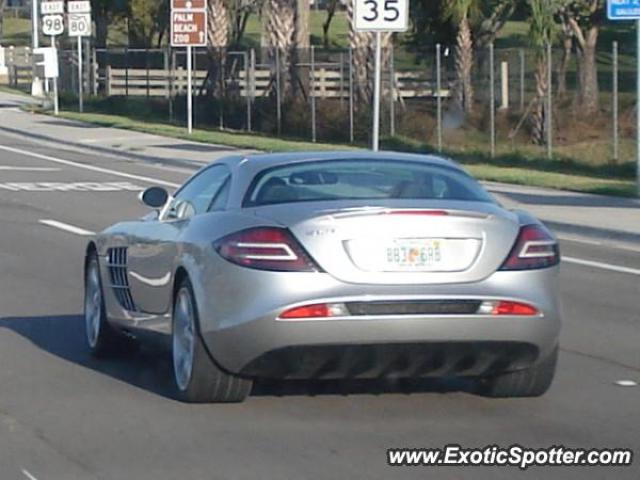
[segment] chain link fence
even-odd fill
[[[483,158],[517,154],[543,158],[549,156],[595,168],[605,165],[633,175],[635,123],[635,53],[629,46],[613,44],[608,51],[598,51],[598,110],[585,116],[580,94],[581,65],[578,56],[554,48],[551,54],[525,49],[495,49],[491,46],[474,51],[470,82],[473,98],[464,109],[459,100],[460,83],[453,46],[440,45],[416,55],[398,49],[384,53],[381,133],[390,149],[400,142],[424,150],[439,150]],[[224,128],[320,142],[370,143],[373,59],[356,65],[359,51],[312,49],[283,52],[257,48],[244,51],[193,49],[195,125],[204,128]],[[92,94],[86,106],[104,112],[130,115],[142,119],[180,124],[186,122],[186,50],[180,49],[86,48],[85,92]],[[71,106],[77,87],[77,51],[62,49],[60,86],[64,102]],[[540,90],[537,74],[541,62],[551,68],[551,89]],[[27,84],[24,78],[27,69],[23,63],[9,80],[19,87]],[[536,114],[544,117],[536,137]]]

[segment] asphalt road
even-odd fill
[[[552,390],[541,399],[491,400],[461,391],[458,385],[425,383],[412,393],[402,387],[385,389],[364,385],[342,390],[327,386],[259,385],[245,404],[192,406],[176,402],[169,396],[170,366],[167,354],[147,348],[123,360],[97,361],[89,357],[82,338],[82,262],[86,236],[42,223],[51,220],[94,233],[118,220],[140,216],[146,211],[137,203],[135,190],[158,180],[176,185],[190,174],[189,170],[56,149],[0,134],[0,480],[183,479],[492,478],[640,478],[640,458],[629,468],[534,468],[522,473],[515,468],[388,467],[385,452],[390,447],[441,447],[452,442],[467,447],[520,444],[529,447],[568,446],[578,448],[630,447],[640,454],[640,387],[619,387],[616,380],[640,380],[640,275],[640,252],[575,241],[561,244],[566,257],[604,264],[596,267],[565,262],[561,274],[565,321],[558,374]],[[606,265],[626,267],[630,272],[615,272]]]

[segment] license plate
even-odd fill
[[[439,239],[431,239],[429,240],[397,240],[392,244],[385,247],[383,260],[387,268],[391,270],[417,270],[436,267],[442,264],[443,260],[443,241]]]

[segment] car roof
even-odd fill
[[[389,151],[374,152],[363,150],[347,150],[345,151],[317,151],[281,153],[255,154],[243,156],[235,156],[228,159],[230,163],[234,163],[255,173],[264,169],[282,165],[301,162],[343,160],[357,160],[361,159],[372,160],[391,160],[421,162],[433,165],[463,170],[456,162],[444,157],[433,155],[404,153]]]

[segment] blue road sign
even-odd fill
[[[609,20],[640,20],[640,0],[607,0],[607,12]]]

